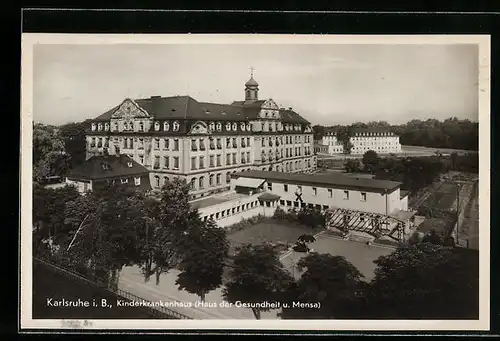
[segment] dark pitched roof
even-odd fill
[[[91,157],[82,164],[73,169],[68,172],[67,177],[71,178],[95,180],[116,177],[148,174],[148,169],[133,160],[126,155],[101,155]],[[127,166],[129,162],[132,163],[132,167]],[[108,169],[104,169],[103,165],[107,165]]]
[[[371,127],[369,128],[351,128],[351,131],[352,135],[363,133],[370,133],[368,134],[375,133],[377,134],[382,133],[387,133],[391,135],[395,135],[389,128],[379,127]]]
[[[281,198],[281,196],[274,194],[266,192],[265,192],[257,197],[259,198],[257,199],[264,201],[275,201]]]
[[[220,120],[241,121],[257,118],[260,109],[265,100],[245,101],[236,101],[231,104],[226,104],[199,102],[189,96],[182,96],[164,97],[152,96],[154,97],[143,99],[137,99],[133,101],[157,120],[178,119]],[[297,113],[291,110],[280,110],[281,115],[284,123],[300,123],[309,124],[309,122],[303,118]],[[106,121],[110,119],[112,115],[119,107],[119,105],[107,111],[103,114],[97,117],[94,121]]]
[[[383,193],[386,189],[389,193],[397,189],[402,184],[399,182],[362,178],[349,177],[341,174],[316,174],[312,175],[308,174],[297,174],[289,173],[252,170],[244,172],[239,172],[234,174],[235,177],[259,178],[269,180],[280,183],[305,184],[308,185],[329,186],[337,188],[363,190],[370,192],[376,192]]]
[[[401,199],[409,195],[410,193],[409,191],[401,190],[400,193],[400,197]]]

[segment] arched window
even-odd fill
[[[106,122],[104,126],[105,131],[109,131],[109,123]]]
[[[205,177],[201,176],[198,181],[199,183],[199,189],[203,189],[204,187],[204,178]]]
[[[103,127],[101,122],[100,124],[99,122],[98,127],[98,131],[101,131]]]
[[[193,190],[195,189],[196,183],[196,178],[192,178],[190,182],[190,189]]]
[[[235,123],[232,124],[232,129],[233,131],[237,131],[237,124]]]
[[[94,123],[92,123],[91,128],[92,131],[95,131],[96,129],[96,124]]]
[[[217,131],[221,131],[222,129],[222,125],[219,121],[216,125],[216,127]]]
[[[210,131],[214,131],[215,129],[215,123],[213,122],[212,121],[209,125],[209,129]]]
[[[155,131],[159,131],[160,130],[160,126],[159,122],[155,122],[154,127]]]
[[[226,126],[225,127],[227,131],[230,131],[231,129],[231,124],[230,123],[226,123]]]
[[[160,177],[156,175],[155,178],[155,185],[156,187],[160,187]]]
[[[214,174],[211,174],[209,177],[209,186],[214,186]]]
[[[178,131],[179,129],[179,124],[176,120],[173,124],[173,131]]]
[[[231,174],[232,173],[228,172],[226,174],[226,183],[230,183],[231,179]]]
[[[247,123],[246,126],[246,130],[249,131],[251,130],[251,126],[250,123]]]
[[[128,123],[126,122],[124,122],[124,130],[128,130]]]
[[[165,121],[163,125],[163,129],[164,131],[168,131],[170,127],[169,122]]]
[[[165,185],[168,181],[168,177],[166,176],[164,176],[163,179],[163,184]]]
[[[242,131],[245,131],[246,126],[245,123],[241,123],[240,128]]]
[[[144,131],[144,124],[145,123],[141,122],[139,124],[139,129],[140,131]]]

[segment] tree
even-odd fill
[[[412,246],[397,249],[391,255],[383,256],[376,260],[375,276],[371,283],[367,292],[367,318],[404,319],[477,319],[479,311],[479,263],[478,252],[474,250],[439,246],[428,243],[418,243]]]
[[[70,123],[60,126],[59,134],[64,143],[65,150],[71,157],[72,165],[74,166],[80,164],[84,162],[86,157],[86,148],[85,129],[88,125],[88,121]]]
[[[329,254],[324,254],[312,253],[298,261],[297,267],[300,271],[304,271],[296,286],[291,288],[291,292],[289,292],[289,303],[282,313],[282,318],[346,318],[356,316],[359,312],[360,291],[363,289],[363,275],[359,272],[357,268],[341,256],[333,256]],[[319,304],[316,309],[295,307],[293,306],[293,302],[302,302],[308,304]]]
[[[364,165],[366,171],[371,172],[375,170],[379,164],[380,159],[379,158],[378,154],[374,151],[372,150],[368,150],[368,151],[364,153],[362,161]]]
[[[338,141],[342,143],[343,147],[343,153],[346,154],[350,154],[353,145],[350,141],[351,134],[350,129],[350,127],[340,127],[337,131],[336,133],[336,137]]]
[[[222,277],[229,250],[229,243],[227,239],[225,230],[218,228],[214,221],[210,220],[205,224],[201,224],[199,228],[190,229],[190,238],[186,240],[186,253],[179,267],[181,271],[176,281],[179,288],[198,295],[203,302],[206,294],[222,285]]]
[[[354,173],[361,172],[361,167],[359,161],[355,160],[350,160],[345,163],[344,167],[347,173]]]
[[[431,229],[429,233],[423,237],[422,242],[426,242],[431,243],[435,245],[441,245],[443,244],[441,238],[437,233],[435,229]]]
[[[41,124],[35,124],[33,128],[33,162],[34,178],[37,180],[47,176],[61,176],[67,171],[70,165],[70,155],[66,153],[62,139],[60,138],[56,129],[51,126],[45,126]]]
[[[66,254],[81,263],[86,264],[96,275],[104,276],[104,280],[108,281],[112,288],[116,287],[119,273],[124,266],[136,263],[140,254],[140,246],[137,242],[139,233],[143,228],[144,221],[142,215],[143,195],[134,188],[117,185],[111,185],[105,190],[91,192],[69,204],[66,211],[67,219],[66,223],[72,226],[74,231],[73,236],[65,246]]]
[[[456,167],[456,166],[458,155],[456,152],[452,152],[450,155],[452,163],[452,169],[455,169]]]
[[[158,202],[151,201],[143,208],[143,216],[145,220],[145,224],[140,236],[142,248],[141,253],[141,257],[138,263],[145,277],[145,281],[149,281],[151,275],[156,275],[156,284],[159,284],[161,274],[167,272],[177,266],[183,258],[185,250],[181,247],[187,237],[191,225],[198,224],[199,217],[196,211],[192,211],[188,200],[189,186],[183,179],[175,178],[171,181],[166,182],[161,191],[161,198]]]
[[[260,319],[261,311],[266,311],[270,308],[258,306],[263,302],[272,302],[279,301],[288,288],[293,282],[293,277],[284,268],[278,257],[277,253],[270,247],[266,245],[252,245],[248,244],[238,248],[237,253],[233,258],[233,263],[230,275],[231,280],[226,284],[223,293],[224,299],[232,303],[239,301],[250,305],[256,319]]]

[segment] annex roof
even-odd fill
[[[249,177],[251,178],[246,177],[243,175],[235,180],[235,186],[242,187],[253,188],[257,188],[261,186],[266,180],[263,178],[257,178]],[[246,171],[245,174],[247,173]]]
[[[374,192],[383,193],[386,191],[389,193],[399,188],[402,183],[393,181],[372,179],[351,177],[340,174],[298,174],[279,172],[251,170],[244,172],[239,172],[232,175],[236,177],[250,178],[265,179],[272,182],[292,184],[316,185],[322,187],[329,187],[343,189],[363,190],[369,192]]]
[[[77,179],[95,180],[118,177],[137,175],[141,175],[149,173],[148,169],[138,163],[126,155],[102,155],[91,157],[82,164],[70,170],[67,175],[68,178]]]

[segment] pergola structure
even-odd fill
[[[403,220],[394,217],[381,214],[364,212],[363,211],[335,208],[330,208],[326,211],[328,216],[326,224],[326,228],[336,228],[346,233],[350,231],[358,231],[370,234],[376,237],[387,236],[399,242],[403,242],[405,234],[405,227],[407,223]]]

